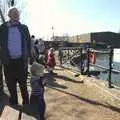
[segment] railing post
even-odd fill
[[[70,57],[70,52],[68,48],[68,61]]]
[[[89,74],[90,64],[90,59],[89,61],[90,55],[90,49],[88,47],[87,52],[87,75],[90,76]]]
[[[112,86],[111,77],[113,66],[113,49],[110,45],[110,49],[109,62],[109,69],[108,82],[108,87],[110,88],[114,87]]]
[[[80,64],[81,74],[83,74],[83,59],[82,48],[80,50],[80,57],[81,55],[80,60]]]

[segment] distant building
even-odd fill
[[[66,35],[67,36],[54,36],[54,39],[52,36],[51,40],[52,39],[51,43],[53,47],[54,46],[55,49],[59,47],[64,47],[68,46],[68,42],[70,37]],[[49,41],[49,43],[50,43],[50,42]]]
[[[82,35],[72,36],[73,37],[69,38],[69,42],[76,43],[93,43],[93,42],[97,44],[105,44],[107,46],[108,45],[112,45],[114,47],[119,48],[120,46],[120,34],[112,32],[92,32],[94,33],[80,34]]]
[[[69,42],[78,43],[91,43],[91,36],[88,32],[87,34],[84,34],[73,36],[69,39]]]
[[[69,41],[69,36],[54,36],[54,41]]]
[[[66,46],[71,46],[75,47],[73,46],[78,46],[82,44],[83,45],[91,45],[92,43],[96,43],[96,45],[101,46],[106,46],[111,45],[115,48],[120,48],[120,34],[118,33],[106,31],[107,32],[97,32],[82,34],[74,36],[70,37],[72,36],[54,36],[54,41],[59,42],[60,44],[68,42],[67,43],[65,46],[68,45]],[[60,45],[63,46],[65,45]]]

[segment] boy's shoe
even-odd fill
[[[80,76],[80,74],[76,74],[73,76],[78,77]]]
[[[48,73],[53,74],[53,71],[51,71]]]
[[[55,75],[56,75],[58,74],[52,71],[50,71],[50,74]]]

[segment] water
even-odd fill
[[[96,64],[99,65],[100,65],[104,67],[109,68],[109,55],[107,54],[98,54],[96,57]],[[104,69],[96,67],[94,67],[94,70],[103,71],[99,73],[101,74],[98,76],[99,80],[108,80],[109,73],[107,73],[109,72]],[[113,84],[119,86],[120,88],[120,73],[114,73],[112,72],[111,76],[111,80]],[[113,62],[113,69],[120,70],[120,63],[116,62]],[[65,65],[65,66],[71,69],[76,70],[80,72],[80,69],[79,71],[77,67],[72,68],[74,67],[70,65],[69,62]]]
[[[96,64],[109,68],[109,55],[101,54],[102,55],[98,55],[97,58]],[[120,73],[113,73],[112,71],[111,79],[112,83],[118,86],[120,86]],[[101,72],[99,76],[98,75],[99,79],[104,80],[108,80],[108,75],[109,75],[107,71],[107,73],[103,72]],[[120,63],[117,62],[113,62],[113,69],[120,70]],[[96,68],[96,70],[105,71],[105,70],[100,68]]]
[[[96,64],[101,65],[101,66],[109,68],[109,54],[97,54],[96,57]],[[98,76],[99,80],[108,80],[108,74],[109,76],[108,70],[106,73],[106,70],[101,68],[95,67],[95,70],[102,71],[104,72],[100,72],[100,75]],[[111,78],[112,83],[120,87],[120,73],[113,73],[112,71]],[[64,64],[64,66],[71,69],[76,70],[79,72],[81,71],[77,69],[79,68],[71,66],[68,60],[67,64]],[[120,63],[118,62],[113,62],[113,69],[120,70]],[[120,56],[119,57],[120,59]]]

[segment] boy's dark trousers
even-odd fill
[[[37,119],[44,120],[45,120],[45,106],[46,108],[45,103],[44,96],[34,95],[31,94],[30,99],[30,104],[35,105],[37,106],[37,110],[39,115],[38,116],[39,118]]]
[[[39,95],[37,95],[31,94],[30,99],[30,104],[36,105],[37,107],[38,114],[37,117],[38,115],[38,120],[45,120],[45,108],[46,108],[44,96],[44,85],[42,84],[42,80],[38,81],[40,82],[39,85],[40,83],[41,90]],[[42,78],[41,77],[41,79],[42,79]]]
[[[20,87],[21,93],[23,100],[23,104],[28,104],[29,102],[29,98],[27,88],[27,67],[24,61],[22,60],[24,59],[11,59],[10,61],[9,59],[9,64],[4,64],[4,70],[5,78],[9,92],[10,92],[10,98],[9,100],[11,104],[16,104],[18,103],[17,90],[17,82],[18,82]]]

